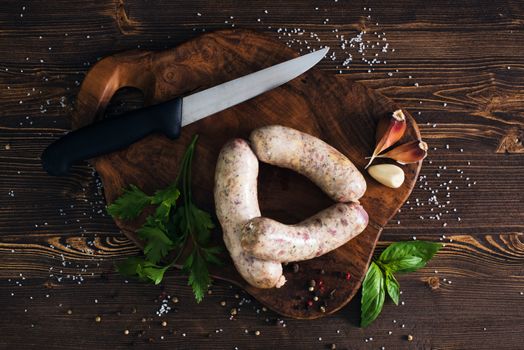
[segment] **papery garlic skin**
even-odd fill
[[[406,128],[406,118],[401,109],[395,111],[390,115],[384,116],[379,121],[376,130],[376,145],[369,162],[365,168],[367,168],[380,153],[394,144],[404,135]]]
[[[377,154],[388,148],[398,141],[404,134],[407,126],[406,123],[406,118],[401,109],[394,111],[391,115],[382,117],[377,125],[376,134],[376,147],[375,151]]]
[[[391,150],[385,153],[379,155],[375,158],[389,158],[394,160],[403,165],[417,162],[424,159],[427,155],[428,147],[427,143],[421,140],[415,140],[403,144],[398,146]]]
[[[370,176],[380,183],[388,187],[393,188],[398,188],[404,183],[405,177],[404,171],[399,167],[395,165],[391,164],[377,164],[379,165],[374,165],[368,168],[367,170]]]

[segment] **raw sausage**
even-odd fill
[[[312,181],[334,200],[338,202],[346,202],[355,201],[362,197],[366,189],[366,182],[362,175],[348,158],[334,148],[318,138],[291,128],[278,125],[271,125],[254,130],[250,136],[251,145],[259,160],[277,166],[293,170],[307,177]]]
[[[362,232],[368,224],[368,215],[361,205],[356,203],[338,203],[295,225],[286,225],[265,217],[256,217],[249,221],[242,229],[241,240],[242,247],[248,252],[261,259],[269,259],[286,262],[305,260],[320,256],[339,247]]]
[[[235,139],[228,142],[222,149],[219,155],[216,167],[214,195],[217,216],[222,228],[224,241],[237,269],[244,279],[254,287],[265,288],[280,287],[286,282],[285,278],[282,274],[282,267],[281,262],[259,259],[243,251],[240,242],[240,235],[242,227],[251,219],[261,215],[258,204],[257,191],[258,161],[247,142],[241,139]]]

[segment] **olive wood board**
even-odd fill
[[[215,165],[220,149],[229,139],[238,137],[247,139],[252,130],[263,125],[280,124],[297,129],[320,138],[348,156],[365,176],[369,188],[360,202],[369,214],[370,222],[364,232],[343,246],[321,257],[301,262],[283,267],[287,282],[282,288],[260,289],[248,285],[238,273],[224,247],[223,266],[210,268],[214,278],[226,280],[244,289],[260,302],[281,315],[304,319],[313,319],[335,312],[348,303],[358,291],[382,229],[408,197],[414,187],[422,162],[403,166],[407,179],[399,189],[391,189],[381,185],[367,175],[364,168],[375,144],[375,128],[379,118],[399,108],[394,102],[377,92],[351,80],[347,75],[336,75],[314,68],[285,85],[183,128],[181,137],[173,141],[161,135],[151,135],[119,151],[90,160],[101,178],[107,203],[111,203],[132,183],[148,193],[167,186],[176,178],[181,157],[194,134],[199,135],[193,163],[193,193],[197,205],[214,214],[213,187]],[[199,36],[172,49],[161,51],[127,51],[104,58],[91,68],[81,86],[72,118],[73,130],[103,117],[106,107],[117,90],[126,87],[136,88],[142,91],[145,105],[158,103],[219,84],[298,56],[297,52],[271,37],[246,30],[223,30]],[[263,215],[289,224],[296,223],[333,204],[332,200],[306,178],[292,171],[261,163],[258,184],[259,203]],[[140,247],[141,243],[134,232],[142,223],[143,218],[131,222],[115,221],[124,233]],[[401,142],[421,138],[414,118],[404,111],[407,117],[407,130]],[[223,245],[220,226],[215,216],[214,242]],[[310,279],[318,282],[314,292],[307,290]]]

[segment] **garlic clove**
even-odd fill
[[[404,171],[399,167],[395,165],[391,164],[377,164],[379,165],[374,165],[368,168],[368,172],[375,180],[384,185],[391,188],[396,188],[400,187],[403,183],[405,179]]]
[[[383,154],[378,155],[377,158],[389,158],[394,160],[403,165],[405,164],[414,163],[424,159],[427,155],[428,145],[423,141],[419,140],[415,140],[396,147],[393,149]]]
[[[372,162],[380,153],[391,146],[395,143],[402,137],[405,132],[406,128],[406,118],[403,112],[399,109],[394,112],[390,115],[388,115],[380,119],[376,131],[376,145],[372,155],[368,164],[366,167],[367,168]]]

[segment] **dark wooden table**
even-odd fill
[[[524,4],[520,1],[298,1],[176,1],[117,0],[19,1],[3,0],[0,9],[0,311],[0,349],[94,349],[117,348],[216,349],[280,348],[321,349],[335,345],[339,349],[522,349],[524,342],[524,71]],[[71,107],[86,71],[101,57],[131,48],[160,49],[172,47],[203,32],[232,26],[263,31],[303,51],[321,44],[332,46],[337,58],[324,60],[319,67],[335,74],[344,73],[396,100],[415,116],[432,150],[421,171],[421,179],[409,200],[383,232],[379,249],[394,241],[421,239],[446,242],[446,246],[426,268],[399,278],[403,293],[398,308],[388,301],[379,319],[367,329],[359,329],[359,297],[335,315],[313,321],[282,319],[225,282],[216,281],[204,302],[196,305],[184,278],[172,273],[160,287],[125,280],[114,272],[114,262],[140,252],[122,236],[107,214],[98,178],[87,165],[76,169],[71,177],[55,178],[45,174],[38,159],[43,148],[70,128]],[[168,294],[170,313],[156,316]],[[112,104],[112,112],[130,106],[118,100]],[[341,48],[341,35],[357,47]],[[239,309],[234,319],[229,316],[231,308]],[[352,60],[348,67],[342,66],[351,53]],[[359,51],[360,31],[365,48]]]

